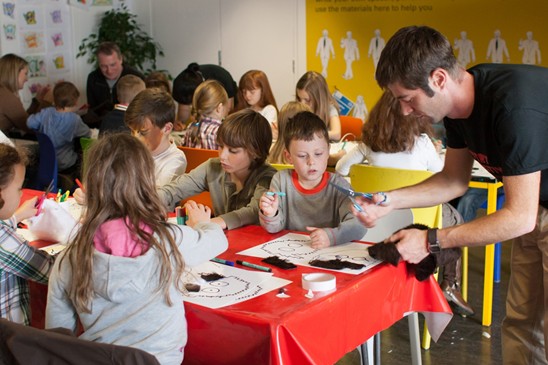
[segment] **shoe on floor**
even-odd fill
[[[471,306],[465,301],[455,284],[451,285],[447,281],[443,281],[441,285],[442,290],[446,299],[455,311],[457,313],[461,315],[470,316],[474,316],[475,312]]]

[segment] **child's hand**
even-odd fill
[[[209,207],[202,204],[198,204],[192,200],[188,200],[184,205],[184,207],[188,216],[188,220],[186,222],[187,226],[193,227],[199,223],[205,222],[206,223],[210,222],[211,213],[211,209]]]
[[[306,229],[310,232],[311,246],[312,248],[317,249],[326,248],[330,246],[330,241],[327,234],[323,229],[315,227],[306,227]]]
[[[25,219],[35,216],[37,213],[37,208],[35,207],[38,197],[34,197],[28,200],[27,200],[21,204],[19,208],[15,211],[14,215],[17,222],[18,223]]]
[[[259,203],[259,207],[264,215],[268,217],[272,217],[276,215],[278,208],[279,201],[278,198],[278,194],[271,195],[267,195],[267,193],[264,193],[261,197]]]
[[[74,192],[73,196],[76,202],[81,205],[85,205],[86,201],[86,195],[84,191],[80,188],[77,188]]]

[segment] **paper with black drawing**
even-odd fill
[[[188,292],[183,300],[196,304],[211,308],[219,308],[241,302],[261,295],[289,284],[291,281],[275,277],[270,273],[244,269],[211,262],[206,262],[191,269],[185,272],[183,280],[186,285],[187,283],[200,285],[200,292]],[[225,277],[218,280],[208,282],[201,278],[201,273],[216,273]]]
[[[364,268],[357,270],[350,269],[336,270],[332,270],[334,271],[352,274],[359,274],[381,263],[381,261],[374,259],[370,257],[366,245],[354,242],[343,244],[322,249],[313,249],[310,245],[310,239],[308,235],[293,233],[289,233],[276,239],[258,245],[240,252],[238,254],[256,257],[265,258],[271,256],[277,256],[298,265],[312,267],[308,262],[315,259],[324,260],[338,259],[364,265]]]

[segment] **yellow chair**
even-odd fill
[[[292,169],[295,167],[291,164],[283,164],[279,163],[281,164],[272,164],[270,165],[276,169],[276,170],[280,171],[281,170],[288,169]]]
[[[184,152],[187,160],[186,174],[199,165],[211,158],[219,157],[219,152],[216,150],[212,150],[178,146],[179,149]],[[193,200],[204,205],[208,206],[213,209],[213,205],[211,199],[210,193],[207,191],[198,194],[181,201],[180,205],[184,205],[187,200]]]
[[[350,178],[351,184],[354,190],[362,192],[375,192],[392,190],[402,187],[416,184],[426,179],[432,175],[432,172],[420,170],[414,170],[387,168],[358,164],[352,166],[350,170]],[[442,224],[442,205],[422,208],[413,208],[413,223],[421,223],[433,227],[441,228]],[[420,355],[418,314],[414,313],[408,316],[412,357],[413,363],[421,364]],[[427,350],[430,346],[430,336],[425,326],[423,341],[423,348]]]

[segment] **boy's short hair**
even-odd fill
[[[244,109],[237,112],[230,114],[222,123],[217,132],[217,143],[219,146],[224,145],[236,148],[240,147],[245,149],[251,157],[252,161],[250,165],[250,171],[264,164],[269,153],[270,147],[272,143],[272,133],[270,125],[266,118],[259,113],[250,109]]]
[[[146,118],[148,118],[157,127],[162,128],[168,123],[173,123],[175,119],[175,103],[171,96],[167,93],[158,88],[149,88],[138,93],[128,107],[125,114],[124,120],[130,129],[136,130],[141,128]]]
[[[146,86],[146,88],[152,88],[156,87],[161,89],[169,93],[171,93],[171,88],[169,80],[166,74],[160,71],[155,71],[153,72],[152,72],[146,76],[144,81]]]
[[[290,117],[283,132],[283,137],[286,149],[289,151],[289,145],[292,140],[312,141],[316,135],[324,139],[329,146],[329,137],[327,127],[321,118],[314,113],[307,111],[296,113],[291,119]]]
[[[55,107],[60,108],[72,107],[76,105],[78,101],[80,94],[78,90],[75,85],[69,82],[62,81],[58,83],[54,86],[53,92],[53,96],[54,102]]]
[[[121,104],[129,105],[136,95],[140,92],[146,88],[145,83],[142,79],[137,76],[133,75],[125,75],[120,78],[117,83],[116,88],[117,96],[120,103]]]

